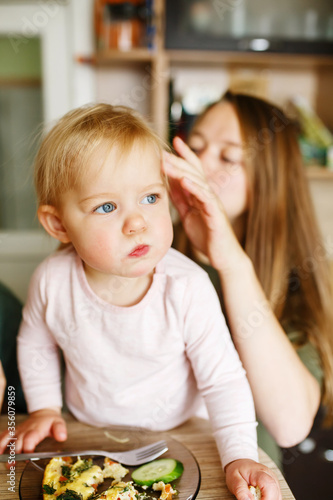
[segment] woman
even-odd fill
[[[278,449],[272,438],[282,447],[290,447],[302,441],[310,431],[321,400],[321,389],[328,416],[333,413],[332,297],[328,267],[311,203],[294,126],[281,110],[258,98],[227,92],[220,101],[210,106],[197,120],[188,140],[188,146],[179,138],[175,138],[174,147],[179,156],[166,154],[164,168],[170,179],[171,197],[179,213],[186,238],[176,230],[174,246],[188,254],[208,270],[220,294],[234,342],[247,373],[253,393],[258,417],[268,432],[261,428],[259,432],[259,444],[279,463]]]

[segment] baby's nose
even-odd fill
[[[144,218],[141,214],[133,213],[126,217],[123,227],[123,233],[127,235],[133,234],[141,231],[145,230],[147,226],[146,222]]]

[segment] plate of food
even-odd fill
[[[148,500],[152,499],[171,500],[192,500],[197,496],[200,485],[200,471],[197,461],[186,447],[164,433],[151,433],[142,429],[138,430],[117,427],[113,428],[92,428],[85,425],[86,431],[79,436],[70,436],[65,443],[57,443],[48,439],[38,447],[39,451],[70,452],[74,449],[96,449],[108,451],[124,451],[146,445],[162,439],[166,440],[169,450],[158,459],[143,465],[135,467],[120,464],[102,456],[87,456],[83,454],[72,457],[56,457],[34,461],[28,461],[21,476],[19,488],[20,500]]]

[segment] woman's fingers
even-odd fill
[[[166,174],[171,176],[173,178],[180,178],[186,176],[195,178],[205,178],[200,164],[197,166],[187,160],[164,151],[162,167]]]
[[[165,162],[164,169],[169,178],[169,191],[170,197],[182,220],[186,217],[187,213],[193,205],[193,197],[199,197],[200,201],[208,201],[214,198],[214,195],[204,177],[195,174],[193,175],[190,170],[186,171],[182,168],[176,167],[172,164],[168,162]],[[184,160],[174,157],[176,163],[184,162]],[[202,195],[206,194],[205,197]]]
[[[193,196],[198,198],[201,202],[207,203],[212,200],[215,196],[211,189],[203,172],[200,160],[193,152],[180,138],[176,137],[174,141],[175,148],[182,157],[178,157],[172,154],[165,152],[162,167],[165,173],[168,175],[170,183],[170,197],[180,215],[181,219],[185,217],[187,213],[193,206]],[[191,181],[192,188],[187,189],[186,186],[190,186]]]
[[[183,188],[187,190],[192,196],[191,200],[191,204],[197,208],[203,211],[203,214],[211,216],[218,210],[220,213],[220,207],[217,206],[217,201],[216,196],[209,187],[205,183],[201,183],[195,182],[190,179],[186,177],[181,180],[181,184]]]
[[[182,184],[185,185],[187,190],[191,193],[198,197],[202,202],[208,202],[217,198],[215,194],[210,187],[206,182],[199,179],[194,180],[190,178],[185,176],[182,180]]]
[[[199,169],[200,170],[202,170],[201,162],[197,155],[193,152],[190,148],[180,137],[176,136],[173,140],[173,145],[175,150],[178,154],[192,165]]]
[[[169,190],[170,198],[173,204],[177,210],[181,219],[185,217],[187,212],[189,208],[189,203],[188,198],[189,194],[181,187],[179,181],[175,181],[171,178],[169,181]]]
[[[201,187],[202,193],[206,193],[207,200],[211,199],[216,197],[212,191],[206,179],[202,174],[200,175],[193,173],[187,162],[186,162],[180,158],[175,157],[171,155],[173,160],[169,162],[169,160],[165,161],[163,166],[165,173],[176,182],[170,183],[171,193],[176,190],[181,191],[177,185],[177,180],[183,187],[183,181],[190,182],[196,185]],[[185,167],[183,168],[184,163]]]
[[[200,194],[201,201],[207,202],[216,199],[216,195],[212,190],[203,173],[193,172],[193,168],[184,160],[171,155],[172,159],[171,160],[167,159],[164,163],[163,167],[165,172],[171,180],[170,183],[170,193],[171,197],[176,204],[183,202],[187,203],[188,198],[187,193],[183,191],[185,186],[193,186],[193,189],[189,188],[188,190],[191,194],[195,185],[195,193],[192,194]],[[198,188],[201,192],[199,193]]]

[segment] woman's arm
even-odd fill
[[[244,259],[243,263],[229,273],[219,272],[222,286],[226,309],[234,342],[246,371],[252,390],[258,416],[280,446],[285,447],[293,446],[305,438],[310,431],[320,402],[320,390],[318,382],[301,361],[274,314],[266,298],[250,261]]]
[[[289,447],[303,440],[310,431],[320,400],[320,385],[302,363],[269,305],[250,260],[240,245],[226,216],[221,202],[208,185],[198,157],[180,140],[176,139],[174,145],[181,158],[167,153],[163,168],[170,178],[171,198],[179,213],[185,230],[193,245],[208,257],[212,266],[219,272],[226,310],[234,342],[246,371],[252,390],[258,416],[280,446]]]

